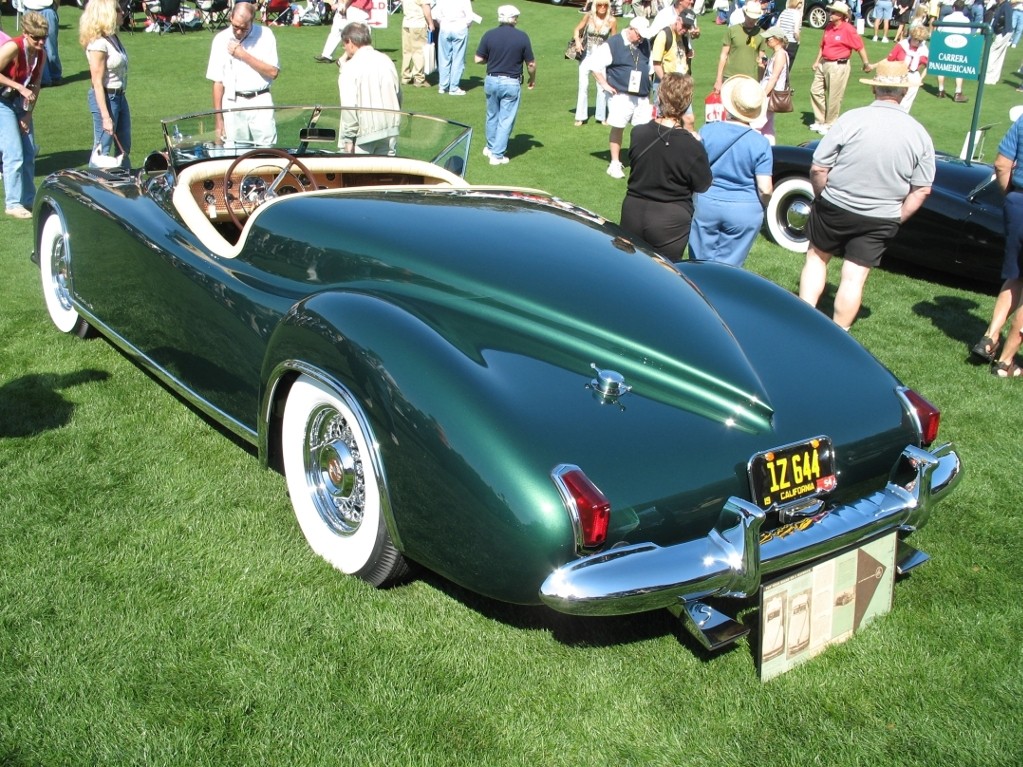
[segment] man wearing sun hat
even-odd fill
[[[590,54],[591,68],[599,87],[609,93],[607,122],[610,126],[609,145],[611,161],[606,172],[613,178],[624,178],[624,170],[620,158],[621,146],[625,127],[630,124],[634,126],[649,122],[653,116],[652,105],[649,99],[650,77],[650,47],[647,38],[650,31],[648,19],[635,16],[622,32],[611,37]]]
[[[904,222],[918,210],[930,192],[935,172],[934,144],[926,130],[900,106],[911,84],[906,62],[883,60],[876,65],[874,78],[860,81],[873,87],[874,103],[842,114],[815,149],[809,176],[815,195],[807,225],[809,245],[800,281],[800,298],[815,307],[826,286],[828,264],[834,255],[844,254],[840,283],[834,299],[834,322],[846,330],[854,323],[861,304],[863,287],[871,269],[879,264],[886,247]]]
[[[828,6],[829,20],[823,31],[820,47],[813,66],[814,73],[810,89],[811,102],[815,120],[810,129],[822,134],[828,131],[840,114],[842,101],[850,74],[850,59],[855,52],[862,61],[864,72],[870,71],[870,64],[862,39],[850,21],[851,12],[847,4],[839,0]]]
[[[714,91],[719,93],[724,81],[735,75],[746,75],[758,80],[761,58],[771,55],[771,51],[763,37],[758,22],[763,13],[761,4],[753,0],[749,0],[743,8],[744,20],[741,24],[730,25],[726,30],[718,63]]]

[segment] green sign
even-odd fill
[[[929,44],[929,62],[927,68],[928,74],[951,76],[968,80],[980,80],[982,76],[980,71],[983,57],[985,36],[977,34],[969,34],[965,28],[962,32],[950,32],[934,31]]]

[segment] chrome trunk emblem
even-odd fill
[[[603,403],[616,403],[619,398],[631,391],[632,387],[626,384],[623,376],[615,371],[601,369],[593,362],[590,367],[595,371],[597,377],[591,380],[587,386]]]

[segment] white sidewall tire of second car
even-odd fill
[[[41,231],[39,243],[39,259],[43,293],[47,309],[52,322],[61,332],[68,333],[76,332],[80,334],[85,322],[71,304],[66,285],[70,275],[65,273],[63,283],[58,278],[58,272],[68,269],[67,263],[69,255],[65,250],[68,246],[63,221],[58,213],[52,212],[47,216]],[[54,265],[55,256],[59,258],[62,252],[65,261],[63,265]]]
[[[772,240],[778,245],[789,251],[800,253],[806,253],[808,249],[808,242],[805,238],[793,239],[780,222],[779,216],[783,213],[793,195],[805,196],[808,201],[812,201],[814,197],[812,185],[807,178],[787,178],[777,185],[769,200],[765,213],[765,217],[769,234]]]
[[[281,437],[285,475],[293,509],[303,533],[312,549],[337,569],[380,585],[393,573],[393,560],[401,558],[390,543],[382,513],[380,480],[374,467],[373,449],[363,421],[344,397],[330,387],[304,374],[292,386],[288,394],[283,417]],[[329,470],[324,470],[322,463],[330,460],[330,455],[310,454],[310,438],[327,420],[347,424],[350,433],[339,447],[342,453],[350,452],[354,460],[353,472],[362,482],[361,520],[343,531],[327,522],[321,512],[331,515]],[[335,523],[345,524],[343,520],[335,519]]]

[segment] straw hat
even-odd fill
[[[759,120],[765,116],[768,104],[761,87],[758,81],[746,75],[736,75],[729,78],[723,83],[720,94],[724,109],[736,119],[747,124]]]
[[[903,61],[894,61],[882,60],[876,64],[873,78],[860,78],[860,82],[871,86],[901,88],[910,88],[908,65]]]
[[[827,7],[828,13],[833,12],[843,14],[847,20],[851,18],[851,12],[849,6],[844,2],[838,1],[832,3]]]
[[[749,0],[745,5],[743,9],[746,17],[752,19],[757,20],[763,15],[763,11],[761,3],[754,0]]]

